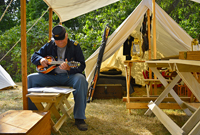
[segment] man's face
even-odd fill
[[[55,40],[56,45],[61,48],[65,47],[67,45],[68,39],[68,34],[66,32],[65,37],[63,40]]]

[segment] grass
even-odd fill
[[[90,103],[87,104],[86,111],[86,115],[87,119],[85,120],[88,125],[88,131],[79,131],[74,124],[74,119],[68,118],[60,130],[63,135],[171,135],[168,131],[153,113],[151,116],[145,116],[144,114],[147,109],[131,109],[132,114],[128,116],[128,111],[126,108],[125,102],[122,102],[122,99],[110,99],[108,100],[94,100]],[[20,85],[18,88],[0,91],[0,114],[9,110],[22,110],[22,91]],[[180,127],[190,118],[181,110],[177,110],[167,109],[163,111]],[[145,93],[144,89],[135,88],[134,94]],[[73,103],[73,97],[74,96],[70,95],[69,100],[72,105]]]

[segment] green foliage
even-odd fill
[[[27,12],[26,10],[27,16],[27,21],[30,21],[38,18],[42,15],[44,11],[46,11],[48,7],[45,2],[42,1],[44,0],[29,0],[28,4],[27,5]],[[47,22],[48,20],[48,15],[47,13],[44,17]]]
[[[180,0],[180,1],[176,7],[175,7],[173,11],[171,11],[169,15],[187,32],[192,38],[197,38],[197,37],[200,32],[200,26],[199,22],[200,18],[200,8],[199,3],[194,2],[190,0]],[[166,12],[170,6],[170,4],[174,1],[172,0],[162,0],[159,4]]]
[[[20,31],[20,26],[15,26],[9,30],[5,31],[3,35],[0,35],[0,43],[1,55],[0,53],[1,58],[15,45],[15,43],[16,45],[0,63],[11,76],[15,82],[20,82],[21,80],[21,43],[20,41],[17,45],[17,41],[21,38]],[[35,71],[36,66],[30,63],[31,56],[34,52],[39,50],[39,48],[45,44],[48,40],[48,22],[43,19],[41,19],[27,34],[27,63],[28,67],[27,70],[28,74],[31,73],[35,72],[36,70]],[[36,20],[34,20],[27,23],[27,29],[29,29],[33,25]]]
[[[9,29],[17,25],[19,25],[20,21],[19,22],[20,18],[20,13],[19,15],[20,7],[20,1],[18,0],[13,0],[10,6],[9,6],[2,19],[0,22],[0,30],[4,32],[4,31]],[[7,0],[7,2],[3,2],[4,1],[6,0],[1,0],[2,2],[0,2],[0,17],[2,16],[6,8],[10,2],[12,0]],[[1,31],[0,33],[1,35]]]

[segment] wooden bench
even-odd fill
[[[7,135],[5,134],[14,135],[23,135],[21,134],[28,135],[50,135],[51,133],[50,112],[33,111],[29,110],[10,110],[0,115],[0,135]]]

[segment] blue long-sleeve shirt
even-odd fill
[[[84,70],[86,66],[85,63],[85,61],[83,53],[79,44],[73,40],[68,39],[68,41],[65,53],[65,59],[67,58],[68,61],[75,61],[80,62],[81,65],[79,67],[75,68],[71,68],[70,71],[68,71],[69,74],[82,73]],[[53,56],[56,61],[58,60],[57,47],[55,44],[54,40],[51,40],[51,41],[47,43],[42,47],[41,46],[40,50],[34,53],[31,58],[31,62],[36,65],[40,65],[40,59],[47,56]],[[55,71],[53,70],[50,72],[48,73],[52,74],[55,74]]]

